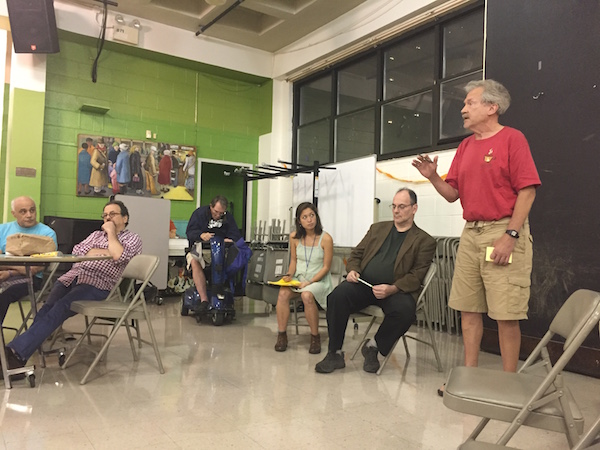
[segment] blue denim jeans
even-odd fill
[[[22,283],[12,285],[0,293],[0,323],[3,323],[10,305],[10,304],[15,302],[28,295],[29,293],[27,280],[25,277]],[[34,291],[39,290],[43,281],[35,276],[33,280],[34,286]]]
[[[8,346],[15,351],[20,358],[25,361],[29,359],[33,354],[50,335],[67,319],[76,314],[70,310],[71,303],[77,300],[102,300],[106,298],[109,292],[87,284],[76,284],[76,280],[69,286],[65,286],[61,282],[57,281],[53,287],[45,303],[36,315],[33,323],[28,330],[13,340]]]

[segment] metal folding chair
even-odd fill
[[[417,300],[417,320],[423,320],[426,324],[430,337],[431,341],[425,341],[413,336],[405,334],[402,338],[407,356],[407,358],[411,358],[406,340],[407,337],[420,342],[432,347],[437,363],[438,371],[443,371],[443,368],[433,333],[426,300],[426,294],[437,270],[437,265],[433,262],[429,268],[423,281],[423,288]],[[350,358],[352,361],[358,352],[367,340],[368,334],[372,326],[378,318],[381,319],[385,316],[381,308],[375,305],[371,305],[366,308],[362,309],[360,313],[371,316],[371,320],[365,332],[361,341]],[[376,375],[380,375],[388,360],[392,354],[397,344],[397,341],[383,361]]]

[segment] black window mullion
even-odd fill
[[[432,146],[435,147],[439,144],[439,139],[440,133],[439,131],[441,119],[440,114],[440,106],[441,96],[440,92],[443,67],[443,24],[437,24],[435,27],[435,40],[436,44],[435,48],[434,67],[434,85],[432,91]]]
[[[381,108],[383,98],[384,80],[384,63],[385,65],[384,57],[385,53],[382,48],[377,49],[378,54],[377,63],[378,64],[377,71],[377,93],[375,106],[375,110],[374,147],[374,152],[378,159],[381,154],[381,130],[382,128],[381,123],[382,119]]]
[[[330,136],[329,143],[330,141],[329,156],[329,162],[335,162],[336,160],[335,152],[337,139],[336,132],[336,120],[338,108],[338,88],[339,84],[338,77],[339,72],[337,69],[333,69],[333,74],[331,78],[332,86],[331,93],[332,91],[331,105]]]
[[[300,97],[300,89],[301,85],[295,83],[293,90],[293,105],[292,128],[293,132],[292,141],[292,163],[297,164],[299,159],[298,150],[298,131],[299,127],[300,107],[300,101],[298,100]]]

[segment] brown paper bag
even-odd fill
[[[52,237],[29,234],[17,233],[6,237],[6,253],[7,253],[17,256],[27,256],[38,253],[52,252],[56,250],[56,245]]]

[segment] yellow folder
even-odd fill
[[[282,279],[284,278],[282,278],[278,280],[273,282],[274,281],[269,281],[268,284],[273,285],[280,286],[293,287],[297,287],[301,285],[300,281],[293,279],[291,281],[287,282]]]

